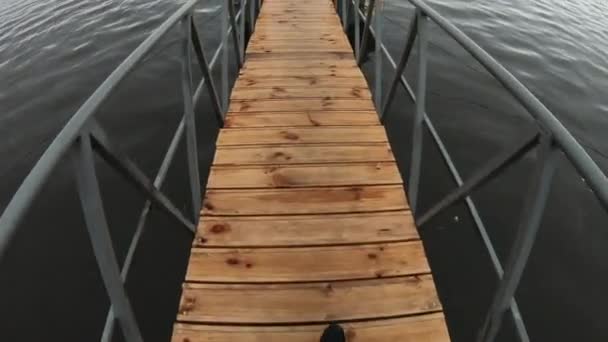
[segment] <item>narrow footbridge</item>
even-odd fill
[[[188,0],[123,61],[71,118],[27,176],[0,217],[0,262],[25,218],[56,167],[65,162],[72,163],[86,228],[110,303],[101,340],[110,341],[119,333],[128,341],[157,340],[144,332],[150,323],[136,316],[124,285],[151,211],[159,209],[192,234],[193,242],[172,335],[173,342],[283,341],[316,342],[329,322],[341,323],[349,341],[449,342],[450,315],[445,315],[418,231],[436,215],[457,202],[465,204],[496,274],[497,286],[483,321],[474,333],[478,342],[494,341],[507,314],[521,342],[530,340],[514,295],[534,244],[559,157],[571,164],[604,209],[608,209],[608,181],[604,173],[554,115],[509,72],[467,36],[421,0],[408,0],[415,8],[400,58],[394,60],[382,42],[382,0],[240,0],[237,11],[232,0],[222,0],[219,48],[208,59],[195,20],[197,0]],[[463,180],[425,109],[429,27],[433,23],[468,51],[534,118],[534,130],[523,132],[519,142],[488,159],[482,167]],[[141,64],[167,33],[177,26],[181,35],[181,85],[184,113],[154,179],[150,179],[110,136],[94,117],[100,107],[134,68]],[[470,193],[500,174],[524,155],[533,155],[534,168],[523,200],[524,208],[508,258],[501,262]],[[146,201],[124,260],[118,261],[106,219],[95,158],[100,157],[146,196]],[[417,206],[422,164],[423,140],[433,142],[453,180],[456,187],[422,213]],[[411,112],[412,132],[403,132],[411,142],[408,168],[399,170],[383,125],[397,89],[403,90],[416,109]],[[195,108],[204,93],[220,130],[206,188],[201,187]],[[183,213],[161,190],[181,142],[185,142],[189,193],[192,209]],[[416,90],[412,89],[403,74],[414,46],[418,48]],[[372,93],[360,67],[372,50],[375,54]],[[194,89],[191,58],[200,69],[202,78]],[[239,73],[233,88],[228,80],[229,66],[236,66]],[[392,75],[389,87],[383,90],[383,62]],[[352,46],[344,32],[352,26]],[[156,309],[153,302],[139,311]]]
[[[365,79],[357,64],[331,0],[266,0],[263,5],[254,33],[249,42],[244,65],[233,89],[224,127],[217,138],[217,148],[202,207],[201,218],[191,255],[174,332],[174,341],[317,341],[328,322],[343,322],[351,341],[448,341],[448,335],[432,276],[403,188],[403,184],[383,127],[380,123]]]

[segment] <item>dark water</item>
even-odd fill
[[[184,1],[2,0],[0,4],[0,206],[4,207],[29,169],[77,107],[130,52]],[[562,120],[604,170],[608,170],[606,129],[608,125],[608,4],[602,0],[481,1],[433,0],[432,5],[485,48],[519,78]],[[7,258],[0,266],[0,339],[10,341],[52,340],[63,341],[94,341],[100,333],[107,304],[81,219],[72,215],[77,199],[68,163],[58,169],[32,210],[33,214],[23,225]],[[545,220],[517,295],[532,341],[608,341],[607,295],[608,281],[608,219],[580,178],[562,159]],[[431,37],[428,110],[464,178],[487,159],[518,138],[533,123],[522,110],[479,65],[434,25]],[[97,117],[112,136],[151,177],[155,174],[181,114],[179,75],[179,29],[170,33],[104,106]],[[496,282],[488,259],[463,206],[457,206],[424,228],[422,232],[455,341],[472,341]],[[168,340],[184,271],[190,236],[162,213],[153,212],[127,286],[147,341]],[[534,154],[473,195],[502,260],[506,256],[520,213]],[[98,163],[103,194],[117,254],[122,259],[144,199],[102,163]],[[421,206],[422,210],[453,186],[429,139],[425,140]],[[403,173],[407,174],[411,105],[401,92],[390,113],[387,129]],[[412,11],[405,1],[391,1],[385,4],[385,41],[394,57],[401,52],[404,32]],[[200,163],[203,171],[211,159],[217,127],[203,97],[198,113]],[[202,2],[196,16],[208,56],[217,45],[218,0]],[[187,210],[183,145],[164,188],[180,207]],[[508,320],[501,334],[502,341],[513,341]],[[415,54],[406,74],[415,85]],[[373,58],[364,69],[373,70]]]

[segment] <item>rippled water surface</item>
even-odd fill
[[[31,166],[69,118],[112,70],[156,27],[185,1],[149,0],[1,0],[0,5],[0,187],[0,208],[4,207]],[[608,3],[603,0],[495,0],[431,0],[432,7],[456,24],[519,78],[565,124],[604,170],[608,170]],[[9,261],[0,266],[8,270],[0,285],[0,337],[73,341],[93,340],[99,334],[107,303],[95,298],[104,298],[80,218],[67,219],[69,203],[76,205],[74,193],[60,188],[73,186],[68,167],[46,192],[62,194],[62,202],[51,196],[37,204],[41,211],[19,235]],[[541,233],[518,295],[533,341],[608,341],[606,306],[608,228],[596,202],[567,165],[558,173],[563,182],[554,189],[551,212]],[[528,116],[470,56],[432,24],[428,109],[464,176],[507,143],[512,142],[532,123]],[[168,35],[99,112],[99,120],[141,166],[151,174],[155,171],[180,113],[178,29]],[[479,246],[469,245],[462,236],[478,241],[475,234],[462,234],[463,222],[452,221],[453,215],[428,234],[428,249],[455,340],[470,341],[486,301],[468,304],[477,294],[487,300],[492,283],[482,282],[487,257]],[[175,291],[183,270],[188,244],[187,235],[171,239],[160,233],[162,226],[146,242],[151,245],[135,263],[139,270],[129,288],[148,340],[167,340],[177,294],[163,300],[163,291]],[[526,185],[521,181],[530,171],[524,167],[514,169],[506,179],[475,195],[503,260],[510,240]],[[129,217],[127,208],[141,208],[141,199],[107,170],[99,172],[109,185],[103,195],[113,199],[105,209],[119,214],[110,220],[119,258],[122,254],[137,216]],[[407,2],[391,0],[384,5],[385,30],[383,39],[394,57],[401,52],[405,31],[413,10]],[[217,45],[218,1],[201,1],[196,16],[208,53]],[[212,155],[215,123],[204,118],[200,119],[202,160]],[[397,154],[410,140],[398,117],[389,120],[388,129]],[[425,181],[440,194],[446,192],[438,179]],[[415,82],[415,63],[410,63],[406,75]],[[424,172],[433,175],[432,161]],[[41,331],[28,329],[34,321]],[[171,189],[177,199],[184,193]],[[177,168],[174,178],[184,177]],[[159,227],[167,220],[159,215]],[[453,270],[469,270],[461,276]],[[505,333],[502,340],[510,341],[509,333]],[[179,246],[181,257],[174,257]]]

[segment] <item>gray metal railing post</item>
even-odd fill
[[[228,48],[229,34],[228,30],[229,6],[229,2],[233,0],[222,0],[221,29],[222,40],[221,63],[221,75],[222,97],[222,105],[224,114],[228,111],[229,95],[228,72],[229,52]],[[238,50],[236,50],[238,54]],[[238,55],[237,60],[238,62]]]
[[[556,167],[558,154],[551,136],[543,136],[539,147],[535,173],[530,182],[529,191],[525,200],[521,220],[505,266],[504,275],[498,286],[483,324],[477,338],[477,342],[493,342],[501,325],[504,313],[508,308],[513,298],[522,276],[538,232],[549,193],[552,180]]]
[[[359,55],[357,59],[357,64],[360,65],[365,57],[369,39],[370,33],[370,28],[372,17],[374,12],[375,2],[377,0],[369,0],[368,5],[366,16],[365,23],[362,40],[361,42],[360,51]]]
[[[408,29],[406,43],[400,60],[395,70],[395,74],[391,83],[388,91],[382,108],[380,114],[380,118],[381,122],[384,122],[386,113],[392,101],[398,84],[409,59],[412,50],[414,45],[418,30],[418,15],[419,14],[415,13]]]
[[[413,122],[412,145],[412,150],[410,164],[409,180],[407,184],[409,201],[411,210],[415,215],[417,204],[418,191],[420,176],[422,147],[423,141],[423,125],[425,113],[426,86],[427,66],[427,35],[426,28],[427,18],[421,11],[417,11],[418,20],[417,18],[419,40],[418,73],[416,100],[416,107]]]
[[[211,74],[211,71],[207,62],[201,42],[193,18],[191,18],[190,25],[191,25],[192,43],[204,78],[203,82],[207,85],[207,89],[209,94],[216,118],[220,127],[223,127],[224,123],[222,108],[217,92],[214,81]]]
[[[182,87],[186,136],[187,157],[189,180],[191,188],[192,198],[193,222],[197,224],[200,216],[201,200],[201,188],[198,162],[197,141],[196,135],[195,116],[193,105],[193,95],[191,85],[191,58],[190,54],[191,20],[190,16],[186,16],[182,22],[182,27],[185,35],[183,39],[182,48]]]
[[[362,0],[354,0],[354,26],[355,24],[354,32],[355,54],[355,56],[358,61],[359,58],[361,41],[360,43],[361,36],[360,27],[360,23],[361,19],[359,15],[360,1]]]
[[[95,169],[93,151],[88,133],[83,133],[76,144],[74,150],[74,164],[77,182],[77,186],[86,225],[95,257],[99,268],[104,285],[108,294],[113,312],[121,327],[126,341],[133,342],[144,342],[141,334],[125,289],[123,284],[111,239],[103,207],[101,195]]]
[[[375,74],[374,81],[375,79],[374,94],[374,100],[377,111],[381,111],[383,98],[382,95],[382,85],[383,73],[382,75],[383,67],[382,69],[383,61],[382,41],[383,19],[383,15],[382,13],[384,4],[384,0],[377,0],[378,2],[375,9],[375,37],[376,41],[375,48]]]
[[[238,34],[238,27],[236,21],[236,17],[233,0],[225,0],[227,3],[229,18],[232,29],[232,35],[236,58],[238,67],[241,67],[243,63],[241,56],[241,52]]]
[[[342,28],[345,32],[346,30],[346,11],[348,10],[346,6],[347,6],[347,0],[339,0],[340,2],[340,8],[342,23]]]
[[[121,271],[121,277],[123,282],[125,282],[129,273],[135,254],[137,247],[145,229],[145,225],[149,213],[151,209],[152,202],[148,199],[144,205],[126,255],[123,263],[123,267]],[[164,182],[167,174],[178,148],[179,143],[183,137],[185,128],[183,117],[176,130],[163,159],[153,183],[156,188],[160,189]],[[102,342],[110,342],[114,329],[115,316],[113,310],[110,309],[107,314],[103,332],[101,339]]]
[[[255,2],[254,0],[250,0],[249,6],[250,24],[250,34],[253,34],[255,27],[256,15]]]
[[[341,13],[341,19],[344,31],[346,30],[347,20],[346,11],[347,13],[347,0],[338,0],[340,1]]]
[[[239,18],[239,37],[240,35],[239,42],[239,51],[241,58],[242,63],[244,63],[245,55],[245,30],[246,10],[247,0],[240,0],[240,7],[239,11],[240,15]]]

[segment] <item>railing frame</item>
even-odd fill
[[[398,85],[402,86],[415,105],[412,136],[412,147],[407,194],[417,225],[421,228],[439,213],[460,200],[464,200],[490,258],[499,282],[483,324],[477,333],[477,342],[489,342],[494,340],[500,328],[505,312],[510,310],[520,342],[529,342],[529,337],[514,295],[526,264],[540,225],[555,168],[558,152],[563,152],[596,196],[603,208],[608,212],[608,180],[605,175],[584,149],[561,123],[533,94],[499,63],[460,30],[426,4],[423,0],[408,0],[416,9],[407,32],[404,49],[398,64],[394,60],[382,42],[382,33],[377,28],[382,26],[382,0],[369,0],[366,13],[360,9],[359,0],[337,0],[336,9],[348,2],[354,8],[355,24],[362,20],[364,24],[363,36],[360,40],[356,24],[354,50],[359,65],[365,61],[369,37],[374,37],[376,45],[374,98],[382,122],[384,122]],[[475,172],[467,181],[463,181],[450,155],[425,110],[426,75],[427,71],[428,21],[432,21],[467,51],[515,97],[535,120],[536,131],[525,136],[518,145],[507,149],[487,162]],[[470,195],[472,191],[495,177],[537,146],[536,172],[533,176],[515,241],[511,247],[504,270],[480,215]],[[447,194],[422,215],[416,211],[421,167],[422,145],[422,135],[424,126],[428,130],[456,184],[457,188]],[[418,39],[418,81],[415,95],[403,74],[417,37]],[[383,59],[388,60],[395,73],[385,97],[380,102],[382,69],[381,64]],[[342,18],[342,23],[348,23],[348,18]],[[376,21],[376,31],[373,26],[372,21]]]
[[[153,204],[166,213],[193,235],[200,216],[201,192],[194,107],[200,98],[204,85],[210,96],[212,109],[219,126],[223,126],[223,119],[228,107],[228,41],[232,33],[237,65],[242,66],[244,57],[246,7],[250,1],[250,16],[252,33],[262,1],[256,0],[258,12],[252,0],[241,1],[239,11],[235,12],[232,0],[223,1],[222,11],[224,24],[221,31],[221,41],[208,64],[204,53],[203,46],[193,19],[194,7],[200,0],[189,0],[164,22],[120,64],[75,113],[49,146],[24,180],[0,217],[0,261],[4,257],[15,234],[33,202],[49,178],[52,171],[66,158],[72,159],[78,190],[86,225],[103,282],[110,299],[110,305],[101,341],[111,341],[116,320],[119,323],[126,341],[142,342],[143,338],[124,286],[149,213]],[[139,65],[165,34],[179,24],[183,35],[181,47],[181,82],[184,112],[154,180],[150,180],[127,155],[112,143],[94,117],[99,108],[131,71]],[[121,270],[116,257],[105,215],[95,165],[96,153],[147,198],[143,208]],[[174,160],[179,143],[185,136],[186,142],[188,176],[191,193],[192,214],[188,217],[182,213],[160,189]],[[194,92],[192,91],[191,44],[202,73],[202,78]],[[211,75],[212,70],[222,54],[222,91],[220,96]]]

